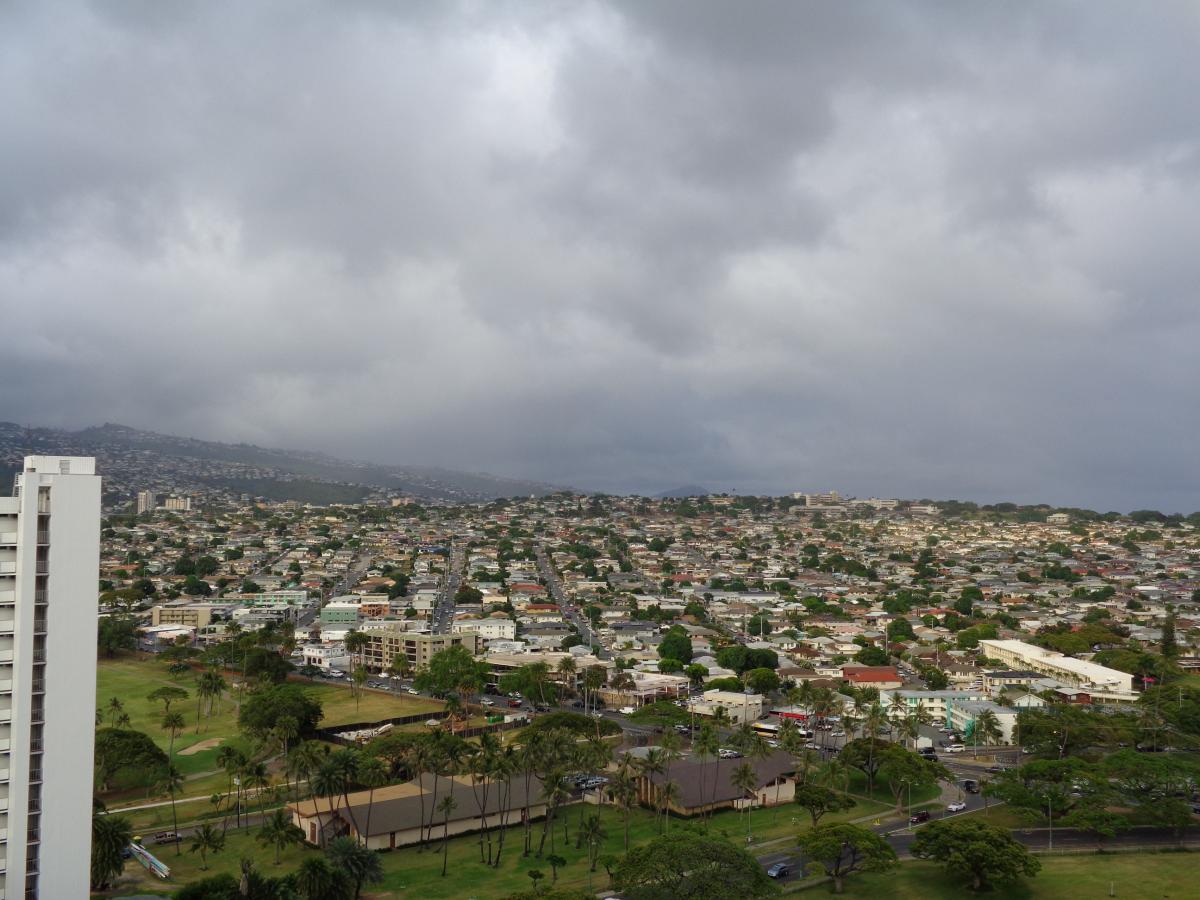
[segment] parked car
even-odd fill
[[[495,701],[487,697],[485,697],[480,700],[481,705],[488,706],[495,706]]]
[[[521,708],[522,702],[520,699],[512,698],[508,700],[507,705],[511,708]]]
[[[929,821],[931,817],[929,811],[923,810],[912,814],[909,818],[909,824],[912,825],[923,823]]]
[[[946,753],[961,753],[965,751],[965,745],[956,743],[954,744],[949,744],[944,748]]]
[[[182,841],[182,837],[177,832],[171,831],[163,831],[155,834],[152,841],[156,844],[162,844],[177,843]]]
[[[620,708],[619,712],[623,715],[630,715],[636,712],[636,708],[632,706],[625,706]]]
[[[772,878],[779,879],[787,877],[790,873],[790,867],[785,863],[780,862],[769,867],[767,871],[768,876]]]
[[[953,813],[960,812],[966,809],[966,803],[962,801],[955,801],[947,805],[947,812]]]

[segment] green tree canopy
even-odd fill
[[[678,831],[633,848],[615,868],[613,878],[615,888],[630,900],[724,900],[731,897],[758,898],[773,896],[778,890],[754,856],[723,839],[711,838],[690,831]]]
[[[914,856],[935,861],[953,875],[968,879],[973,890],[979,891],[992,882],[1009,882],[1024,876],[1034,876],[1041,868],[1039,861],[1005,829],[976,820],[958,819],[934,821],[920,830],[911,848]]]

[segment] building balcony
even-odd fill
[[[13,683],[11,679],[0,679],[0,693],[11,693]]]
[[[12,711],[10,707],[6,709],[0,709],[0,723],[7,723],[11,721],[12,715]]]
[[[14,650],[0,650],[0,663],[11,663],[14,658]]]
[[[0,591],[0,605],[10,605],[15,603],[16,599],[15,591]]]
[[[15,559],[10,561],[0,561],[0,575],[16,575],[16,563]]]
[[[47,575],[49,572],[49,565],[48,560],[36,560],[35,573],[39,575]]]
[[[0,546],[15,546],[17,543],[17,532],[5,532],[0,534]]]
[[[9,752],[11,743],[10,739],[0,739],[0,752]]]
[[[39,530],[36,536],[36,541],[38,545],[49,545],[49,531]],[[0,543],[2,543],[2,537],[0,537]]]
[[[10,778],[10,770],[7,768],[0,768],[0,782],[7,783]]]
[[[6,620],[0,620],[0,634],[12,634],[15,626],[15,621],[11,618]]]

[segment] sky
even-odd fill
[[[0,358],[0,420],[71,429],[108,421],[177,434],[523,477],[590,490],[654,493],[684,484],[751,494],[836,489],[847,495],[949,498],[1191,512],[1200,507],[1200,6],[1190,2],[759,2],[375,2],[11,3],[0,6],[0,306],[6,343]]]

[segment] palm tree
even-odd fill
[[[732,786],[742,791],[744,795],[748,794],[752,797],[757,787],[757,776],[753,767],[748,763],[742,763],[731,773],[730,782]],[[748,803],[744,806],[746,813],[747,837],[750,837],[750,821],[749,814],[752,803]]]
[[[340,768],[329,758],[321,763],[313,775],[310,783],[314,796],[327,798],[329,809],[329,820],[331,825],[335,813],[334,798],[341,796],[344,777]],[[322,830],[322,843],[325,843],[324,830],[324,824]]]
[[[584,825],[584,841],[587,845],[591,872],[595,872],[599,851],[607,838],[607,834],[604,830],[600,816],[596,814],[589,817]]]
[[[118,715],[122,713],[124,708],[122,701],[116,697],[110,699],[107,707],[112,716],[112,727],[116,729]]]
[[[383,868],[378,853],[358,844],[348,836],[341,836],[332,840],[326,850],[326,854],[331,864],[345,873],[353,882],[355,900],[360,897],[363,884],[379,882],[384,878]]]
[[[670,771],[671,763],[683,757],[681,751],[682,743],[678,735],[671,731],[666,731],[660,743],[663,754],[664,769],[663,774],[663,787],[670,783]],[[660,801],[662,805],[662,811],[664,830],[669,813],[667,801],[663,795],[662,788],[660,788]]]
[[[575,678],[577,671],[577,666],[574,658],[569,655],[560,659],[556,668],[557,673],[560,677],[560,682],[565,690],[570,693],[574,693],[575,682]]]
[[[296,874],[297,887],[307,900],[323,900],[327,898],[341,896],[338,889],[340,877],[344,874],[342,870],[333,868],[325,857],[309,855],[304,857]]]
[[[389,782],[386,767],[380,759],[371,755],[362,759],[358,764],[356,780],[369,790],[368,807],[365,832],[363,836],[365,845],[370,835],[370,826],[373,807],[373,797],[375,789],[384,786]]]
[[[158,790],[170,794],[173,824],[173,831],[178,832],[175,797],[184,784],[184,777],[174,765],[169,763],[161,773],[156,786]],[[176,855],[180,854],[179,842],[175,841]]]
[[[604,686],[607,676],[606,670],[601,666],[590,666],[585,670],[584,677],[585,703],[584,712],[588,712],[588,697],[591,696],[592,706],[594,710],[596,702],[596,693],[598,689]]]
[[[226,688],[226,682],[221,673],[214,668],[200,674],[197,686],[198,695],[207,701],[207,715],[211,717],[213,713],[215,704],[219,713],[219,700]]]
[[[260,815],[263,811],[263,794],[266,788],[270,786],[271,782],[270,776],[265,763],[260,761],[248,764],[242,771],[241,780],[246,789],[255,791],[260,805]]]
[[[445,877],[447,870],[448,846],[448,821],[450,813],[456,808],[457,802],[452,794],[448,794],[447,796],[443,797],[438,806],[438,810],[443,814],[443,840],[442,844],[443,856],[443,865],[441,875]]]
[[[637,788],[632,759],[629,755],[625,755],[622,760],[609,786],[611,792],[618,805],[622,809],[624,820],[624,846],[627,853],[629,849],[629,836],[630,814],[637,797]]]
[[[169,759],[173,760],[173,746],[177,735],[186,725],[184,718],[178,711],[173,713],[167,712],[163,717],[161,724],[162,729],[168,731],[170,735],[169,750]]]
[[[993,710],[988,709],[981,712],[975,717],[973,733],[977,742],[982,741],[986,747],[1001,740],[1003,733],[1000,723],[996,714]]]
[[[352,671],[351,678],[351,682],[354,688],[353,692],[356,706],[356,713],[358,709],[363,691],[363,687],[369,678],[368,670],[364,666],[359,666]]]
[[[341,774],[342,797],[347,809],[347,813],[350,819],[352,826],[356,833],[359,831],[359,824],[356,820],[353,807],[350,803],[348,795],[350,785],[355,779],[359,757],[358,751],[351,748],[346,748],[331,755],[331,761]]]
[[[228,778],[228,791],[233,792],[234,779],[238,777],[237,790],[237,801],[236,808],[237,826],[240,827],[241,821],[241,800],[242,786],[238,775],[248,761],[243,753],[235,747],[225,744],[220,747],[216,756],[216,764],[224,769]]]
[[[645,756],[638,762],[636,767],[639,776],[645,779],[649,785],[653,786],[652,776],[665,774],[666,763],[663,751],[659,748],[651,747]],[[659,814],[661,810],[661,799],[655,806],[655,825],[661,832],[661,826],[659,822]]]
[[[275,850],[275,865],[280,864],[280,852],[289,846],[301,843],[304,839],[303,831],[292,822],[284,810],[278,809],[265,819],[257,840],[265,845],[274,846]]]
[[[412,778],[419,780],[422,773],[431,768],[433,748],[428,738],[422,735],[408,747],[403,756],[404,764]],[[423,789],[419,792],[420,802],[420,809],[419,852],[423,852],[426,848],[425,833],[425,793]]]
[[[681,787],[676,781],[670,780],[664,783],[660,790],[660,795],[664,810],[664,833],[669,833],[670,811],[671,805],[676,803],[680,800],[681,794]]]
[[[122,873],[124,862],[122,853],[132,841],[132,829],[127,818],[98,814],[103,808],[101,804],[99,809],[94,810],[92,819],[91,866],[91,886],[95,891],[107,890],[115,878]]]
[[[194,831],[189,849],[191,853],[199,852],[201,859],[201,870],[207,870],[206,857],[209,852],[217,854],[225,847],[225,835],[208,824],[204,824]]]
[[[705,782],[705,775],[708,759],[717,757],[719,749],[719,739],[715,731],[708,722],[701,725],[700,733],[693,744],[693,750],[701,758],[700,795],[702,799]],[[707,828],[707,818],[705,820]]]

